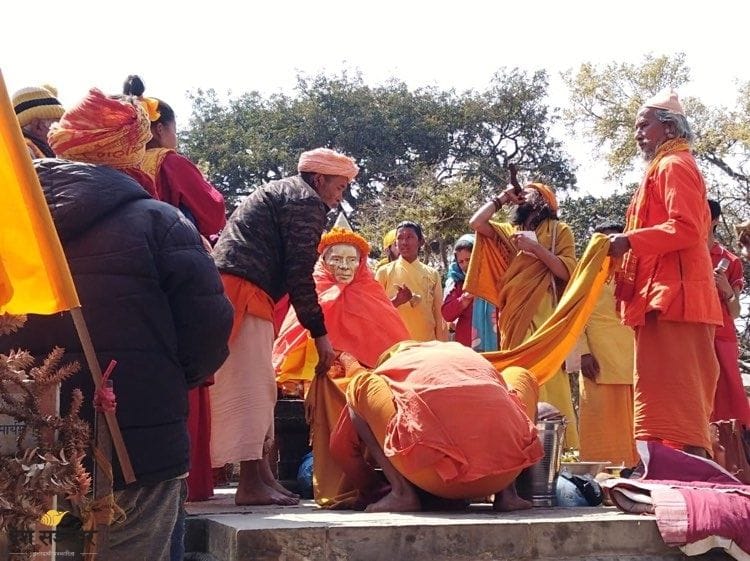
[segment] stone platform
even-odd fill
[[[233,490],[219,490],[217,497],[206,502],[188,504],[187,559],[211,561],[521,561],[529,560],[646,561],[691,559],[697,561],[726,561],[732,558],[720,552],[687,558],[678,549],[668,548],[660,537],[654,517],[629,515],[608,507],[536,509],[514,513],[495,513],[489,504],[477,504],[462,512],[431,512],[411,514],[370,514],[347,511],[330,511],[318,509],[311,500],[294,507],[238,507],[233,504]]]

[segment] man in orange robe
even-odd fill
[[[610,235],[610,256],[624,258],[617,276],[617,296],[623,321],[636,329],[634,391],[635,439],[655,440],[697,455],[707,456],[711,449],[709,422],[719,370],[713,345],[715,327],[722,325],[722,315],[713,277],[710,255],[706,243],[711,226],[705,184],[690,150],[691,132],[676,92],[664,90],[648,101],[638,112],[635,125],[635,139],[649,164],[646,174],[634,195],[627,213],[626,233]]]
[[[536,413],[538,386],[535,377],[525,369],[512,367],[499,374],[492,364],[475,351],[455,342],[408,342],[400,345],[372,372],[356,364],[346,373],[351,379],[346,388],[346,407],[330,439],[330,453],[351,484],[359,491],[356,502],[371,512],[404,512],[421,510],[421,503],[415,487],[443,499],[469,499],[496,493],[496,507],[501,510],[528,508],[530,504],[516,496],[513,482],[523,468],[532,465],[542,457],[543,451],[532,420]],[[377,492],[383,484],[362,453],[363,446],[381,468],[391,487],[388,493],[378,499]]]

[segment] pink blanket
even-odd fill
[[[722,548],[739,561],[750,561],[750,486],[743,485],[730,474],[714,462],[683,453],[654,442],[639,442],[638,447],[647,470],[643,479],[611,479],[601,483],[614,505],[626,512],[654,514],[661,534],[667,545],[679,547],[686,555],[698,555],[716,547]]]

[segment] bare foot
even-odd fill
[[[251,488],[246,488],[238,487],[235,497],[235,504],[239,506],[252,505],[280,505],[284,506],[295,505],[299,503],[299,499],[285,495],[262,483]]]
[[[365,512],[417,512],[421,510],[421,505],[418,497],[412,489],[409,489],[405,492],[397,495],[392,491],[378,501],[365,507]]]
[[[531,502],[518,496],[515,489],[515,485],[512,483],[509,487],[495,494],[495,497],[493,503],[493,510],[500,512],[509,512],[513,511],[530,509],[534,506]]]
[[[299,500],[300,496],[287,489],[276,479],[271,471],[267,458],[264,458],[259,467],[259,475],[263,483],[268,487],[285,496]]]
[[[264,480],[265,484],[281,494],[285,495],[285,496],[299,500],[301,496],[297,494],[284,487],[277,479],[273,479],[269,482]]]

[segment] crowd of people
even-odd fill
[[[677,94],[667,89],[643,104],[635,123],[635,138],[648,166],[623,221],[591,225],[596,233],[585,257],[601,267],[579,267],[572,230],[559,216],[554,188],[539,182],[507,188],[476,210],[453,248],[453,259],[445,276],[419,258],[426,238],[420,223],[405,220],[384,234],[378,263],[371,264],[371,244],[342,221],[326,232],[327,219],[359,172],[354,158],[324,147],[300,153],[296,174],[258,187],[227,218],[223,197],[177,149],[175,113],[165,101],[147,96],[140,77],[128,76],[121,94],[107,95],[96,89],[66,111],[50,87],[25,88],[14,95],[13,106],[65,251],[100,362],[116,359],[117,417],[137,480],[127,485],[114,461],[115,500],[127,516],[109,532],[109,559],[181,559],[185,501],[207,500],[213,494],[213,470],[239,463],[238,505],[295,505],[300,499],[274,476],[274,409],[280,385],[291,381],[303,390],[312,431],[315,500],[323,507],[389,511],[419,511],[426,496],[455,501],[490,496],[501,512],[531,506],[515,492],[515,477],[543,456],[535,425],[541,415],[561,415],[567,420],[566,446],[580,450],[580,459],[630,467],[639,475],[635,441],[652,441],[705,458],[713,456],[709,422],[734,418],[750,426],[750,410],[738,368],[738,343],[733,321],[738,316],[743,277],[741,260],[714,238],[721,207],[707,198],[707,188],[690,149],[692,133]],[[83,353],[71,326],[60,316],[33,316],[23,330],[3,338],[1,352],[25,347],[38,357],[61,345],[72,359]],[[580,358],[578,412],[563,361],[537,368],[539,349],[559,339],[562,352]],[[81,386],[89,397],[93,392],[87,373],[68,379],[62,392]],[[581,337],[558,336],[573,315]],[[508,222],[495,222],[496,212],[509,207]],[[599,273],[611,266],[609,280]]]

